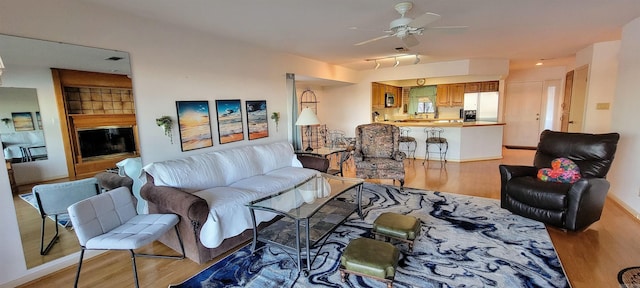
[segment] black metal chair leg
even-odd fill
[[[82,265],[83,257],[85,250],[84,248],[81,248],[80,255],[76,277],[75,276],[74,288],[76,288],[78,287],[78,283],[81,269]]]
[[[47,245],[45,249],[44,247],[45,225],[47,216],[43,214],[42,218],[41,235],[40,255],[46,255],[57,241],[59,239],[59,235],[58,220],[57,215],[54,216],[55,228],[55,234],[51,240]]]
[[[139,286],[137,270],[135,256],[136,255],[133,250],[129,250],[131,255],[133,272],[134,276],[135,287],[138,288]]]

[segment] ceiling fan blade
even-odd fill
[[[436,30],[446,32],[451,32],[453,33],[458,32],[462,32],[466,31],[469,27],[470,26],[428,26],[430,27],[426,27],[425,30]]]
[[[406,47],[411,47],[415,46],[419,44],[419,42],[415,36],[411,35],[408,36],[403,38],[402,40]]]
[[[428,12],[416,18],[409,23],[408,26],[416,28],[422,28],[431,23],[441,18],[439,17],[442,17],[438,14]]]
[[[385,35],[371,39],[361,42],[354,44],[354,46],[358,46],[362,45],[379,40],[389,37],[393,35],[388,34],[386,35]]]

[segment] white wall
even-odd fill
[[[155,123],[155,119],[163,115],[176,116],[175,100],[209,100],[212,112],[217,99],[267,100],[268,110],[281,112],[282,117],[278,132],[270,120],[270,137],[250,142],[256,143],[286,140],[289,133],[289,110],[291,99],[286,90],[285,74],[289,72],[318,78],[352,80],[354,76],[351,70],[296,56],[286,55],[249,46],[233,41],[125,15],[81,1],[69,0],[48,1],[26,0],[5,0],[0,11],[0,33],[130,52],[142,158],[144,163],[181,157],[206,151],[250,144],[247,140],[241,141],[223,145],[218,144],[216,122],[212,121],[215,147],[185,152],[181,151],[176,132],[173,146]],[[9,287],[35,278],[47,273],[76,263],[78,256],[72,255],[29,270],[25,265],[6,170],[0,168],[0,210],[3,227],[0,252],[4,259],[0,264],[0,285]],[[60,131],[57,111],[41,109],[46,131]],[[40,106],[56,107],[55,99],[43,95],[53,95],[52,91],[42,91],[38,88]],[[62,140],[46,138],[48,147],[52,151],[62,151]],[[12,71],[2,76],[6,86],[10,84]],[[50,154],[49,162],[64,162],[64,153],[60,152],[61,159],[54,160]],[[41,173],[34,169],[28,168],[30,173]],[[31,80],[27,87],[33,87]]]
[[[13,165],[15,177],[17,184],[33,183],[33,182],[60,178],[68,176],[68,172],[65,157],[60,124],[52,81],[51,71],[47,69],[28,67],[13,67],[10,72],[4,73],[2,77],[2,87],[31,88],[35,88],[37,91],[38,105],[39,104],[48,156],[48,160],[41,160],[32,162],[18,163]]]
[[[640,169],[640,161],[638,161],[640,153],[640,130],[637,119],[640,105],[640,58],[637,53],[640,49],[640,18],[636,18],[624,27],[620,44],[619,65],[617,72],[617,88],[613,102],[611,114],[611,130],[620,133],[621,137],[615,159],[608,177],[611,183],[610,195],[617,199],[627,209],[636,215],[636,217],[640,217],[640,178],[637,173]]]
[[[592,44],[592,58],[589,64],[589,71],[586,102],[585,107],[584,132],[593,133],[603,133],[610,132],[611,124],[611,109],[596,109],[598,103],[607,104],[611,105],[613,101],[615,93],[618,68],[618,52],[620,48],[620,41],[611,41]]]

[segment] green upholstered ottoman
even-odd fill
[[[359,238],[351,241],[345,249],[340,259],[340,272],[342,281],[344,282],[348,274],[353,274],[373,278],[387,283],[387,287],[391,288],[393,282],[400,253],[396,247],[388,243],[368,238]]]
[[[409,252],[412,252],[414,243],[420,231],[421,225],[420,220],[415,217],[411,216],[394,213],[386,212],[377,217],[373,224],[372,232],[374,237],[378,235],[385,237],[385,239],[392,238],[408,243],[409,248]]]

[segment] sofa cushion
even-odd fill
[[[212,153],[216,156],[216,165],[223,170],[224,184],[218,186],[226,186],[239,180],[251,177],[256,175],[263,174],[260,159],[263,156],[256,153],[252,146],[243,146],[235,148],[216,151]],[[208,186],[212,188],[216,186]]]
[[[567,183],[551,182],[542,181],[534,177],[517,177],[510,180],[507,185],[507,194],[512,198],[522,203],[526,203],[530,206],[540,208],[547,210],[562,210],[566,209],[568,202],[567,196],[568,192],[571,188],[571,184]]]
[[[293,182],[287,178],[274,176],[262,175],[257,175],[252,177],[240,180],[234,183],[229,186],[230,187],[251,191],[258,192],[261,196],[265,196],[282,191],[289,188],[292,188],[298,182]]]
[[[292,166],[292,162],[295,157],[294,151],[290,143],[284,141],[267,144],[251,146],[257,155],[256,160],[253,164],[261,168],[261,175],[280,168]]]
[[[266,176],[284,178],[288,181],[293,184],[298,184],[311,177],[320,173],[319,171],[307,168],[287,167],[274,170],[266,174]]]
[[[151,163],[142,168],[153,177],[155,186],[166,186],[175,187],[190,192],[201,190],[208,188],[227,185],[225,175],[229,170],[220,165],[218,161],[219,156],[212,153],[206,153],[192,156],[185,158]]]
[[[247,229],[253,227],[249,210],[245,205],[251,201],[258,199],[262,197],[258,192],[242,189],[230,187],[216,187],[192,193],[206,200],[210,208],[210,211],[206,221],[202,227],[200,233],[200,242],[206,247],[216,247],[220,245],[224,239],[238,235]],[[271,220],[276,214],[270,213],[263,211],[256,211],[256,221],[259,223]]]

